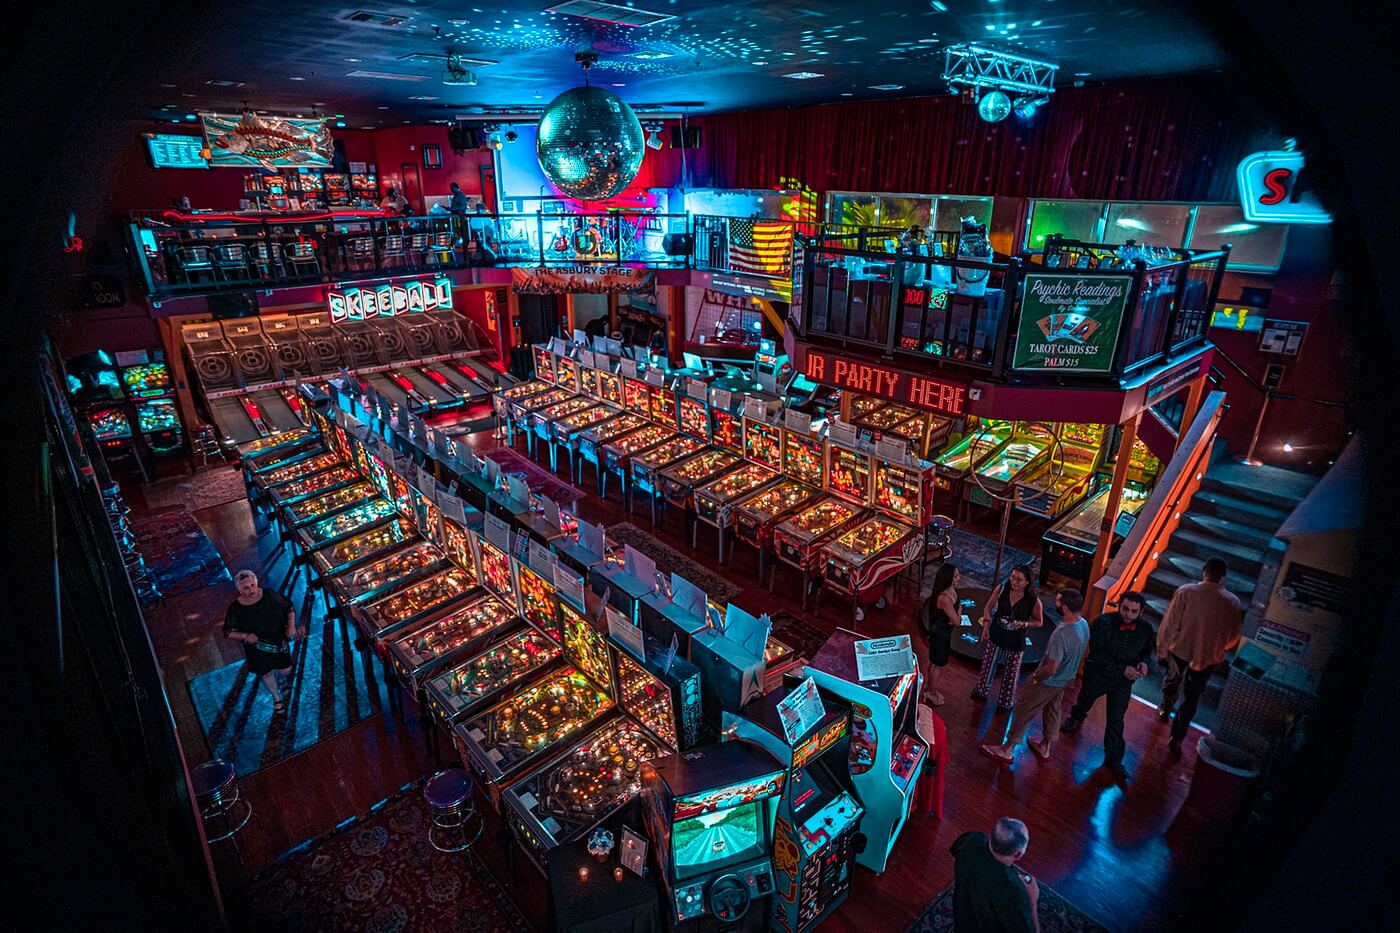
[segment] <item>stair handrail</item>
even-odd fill
[[[1210,460],[1219,422],[1226,410],[1224,391],[1215,390],[1207,395],[1187,431],[1182,435],[1175,452],[1163,472],[1151,496],[1139,512],[1133,527],[1102,575],[1092,583],[1091,605],[1100,605],[1106,611],[1115,606],[1123,593],[1129,590],[1141,591],[1148,577],[1156,568],[1160,555],[1200,487]]]

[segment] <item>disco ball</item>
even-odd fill
[[[979,115],[985,122],[994,123],[1002,121],[1010,114],[1012,107],[1009,97],[1000,90],[992,90],[982,97],[978,104]]]
[[[564,194],[582,200],[601,200],[617,195],[635,178],[643,159],[645,144],[642,127],[632,108],[615,94],[600,88],[584,86],[566,91],[550,102],[540,120],[537,139],[537,156],[544,174]]]

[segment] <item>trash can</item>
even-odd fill
[[[1259,758],[1245,750],[1210,736],[1200,738],[1197,748],[1199,759],[1192,778],[1190,790],[1184,805],[1203,818],[1215,822],[1228,823],[1238,818],[1261,772],[1261,762]]]

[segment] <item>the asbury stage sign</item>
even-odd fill
[[[1083,373],[1111,372],[1132,279],[1130,275],[1096,276],[1032,273],[1026,276],[1024,295],[1014,351],[1013,368],[1023,371],[1071,371]]]

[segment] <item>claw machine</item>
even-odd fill
[[[842,698],[819,688],[825,715],[805,731],[788,739],[778,707],[778,703],[801,682],[790,675],[783,687],[747,704],[737,715],[726,714],[726,734],[760,744],[788,767],[788,777],[780,801],[774,832],[774,866],[775,896],[770,903],[775,928],[795,933],[808,933],[836,910],[849,896],[864,809],[856,798],[849,766],[852,713],[850,704]]]
[[[821,688],[849,703],[853,714],[847,764],[855,793],[866,812],[861,825],[868,844],[856,857],[858,863],[880,874],[884,869],[913,804],[916,779],[928,756],[928,746],[916,735],[917,699],[923,681],[916,664],[914,672],[867,681],[858,680],[855,643],[864,637],[849,629],[836,629],[805,669]]]
[[[771,915],[766,900],[774,894],[773,835],[788,770],[783,763],[758,744],[736,739],[648,762],[643,771],[643,809],[662,888],[663,909],[672,926],[709,917],[741,931],[768,930]]]

